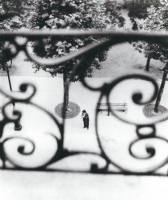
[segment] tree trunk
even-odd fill
[[[10,91],[13,92],[13,90],[11,80],[9,71],[8,66],[7,67],[5,62],[4,65],[7,75],[9,87]],[[12,58],[10,61],[10,68],[12,68]],[[13,106],[15,106],[15,104],[13,101]]]
[[[151,58],[149,55],[147,58],[146,66],[145,67],[145,71],[148,71],[149,73],[149,70]]]
[[[161,84],[159,89],[156,101],[154,108],[154,112],[158,112],[159,111],[159,107],[163,92],[165,85],[168,72],[167,66],[168,67],[167,65],[164,69],[164,71]]]
[[[69,100],[69,84],[68,77],[66,71],[63,72],[63,77],[64,91],[64,106],[63,104],[65,112],[68,110]]]

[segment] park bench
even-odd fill
[[[125,103],[98,103],[97,111],[100,112],[106,111],[109,116],[110,112],[110,109],[108,108],[110,108],[115,111],[124,112],[128,111],[127,110],[127,104]]]

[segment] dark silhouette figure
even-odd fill
[[[87,112],[85,111],[87,110],[83,110],[82,112],[83,126],[84,124],[83,128],[85,128],[89,129],[89,116]]]

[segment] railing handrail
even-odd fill
[[[156,38],[159,39],[168,38],[168,32],[160,32],[138,31],[124,31],[104,30],[98,30],[94,29],[86,30],[73,29],[69,30],[65,29],[61,29],[53,30],[48,29],[46,30],[30,30],[22,31],[24,30],[12,31],[0,31],[0,36],[8,37],[19,36],[23,36],[44,37],[52,36],[59,37],[64,37],[69,36],[67,37],[82,36],[92,36],[111,37],[115,37],[116,39],[118,38],[125,37],[125,39],[140,39],[144,37],[146,38],[145,40]]]

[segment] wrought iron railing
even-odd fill
[[[102,83],[102,85],[97,87],[92,86],[84,76],[85,72],[94,59],[97,53],[109,47],[127,42],[140,41],[144,41],[158,44],[162,43],[168,38],[168,34],[152,33],[121,32],[103,31],[85,31],[71,30],[73,31],[57,30],[59,31],[43,32],[36,31],[30,32],[0,32],[0,39],[9,43],[7,47],[8,54],[12,60],[22,50],[30,60],[41,65],[58,66],[78,57],[81,61],[75,65],[72,70],[72,76],[75,76],[76,72],[80,73],[82,85],[90,91],[99,93],[99,97],[95,106],[95,139],[98,145],[99,151],[97,152],[77,150],[73,151],[65,148],[64,143],[65,139],[66,109],[63,109],[63,117],[62,121],[46,109],[32,101],[33,98],[36,94],[36,87],[31,83],[24,83],[20,85],[20,92],[19,96],[10,92],[5,91],[0,87],[0,94],[7,97],[8,101],[3,105],[1,110],[2,118],[0,122],[0,151],[1,169],[22,170],[66,171],[83,172],[77,167],[71,169],[58,167],[54,165],[64,160],[80,156],[90,156],[97,159],[91,159],[88,170],[82,171],[88,173],[100,173],[148,175],[167,175],[168,165],[168,144],[167,129],[162,128],[164,123],[166,127],[168,116],[168,112],[162,113],[149,118],[143,115],[142,111],[145,106],[155,101],[158,93],[158,85],[154,78],[146,74],[125,74],[107,83]],[[19,124],[22,117],[22,111],[18,110],[16,105],[20,105],[29,106],[41,112],[48,117],[55,127],[55,133],[50,133],[46,134],[42,133],[37,137],[46,138],[44,141],[50,140],[49,150],[46,156],[40,153],[37,161],[33,157],[45,147],[45,142],[39,145],[32,135],[20,134],[20,133],[9,135],[5,127],[10,123]],[[94,42],[76,52],[71,53],[62,57],[53,59],[42,59],[30,53],[27,47],[29,42],[33,42],[48,37],[52,37],[56,39],[66,39],[78,37],[87,37],[89,36],[95,36],[99,38],[98,42]],[[122,101],[128,103],[126,114],[118,112],[111,105],[111,101],[119,93]],[[110,115],[104,118],[99,111],[99,107],[104,99],[107,104]],[[24,38],[24,42],[21,43],[16,39],[20,37]],[[134,105],[129,107],[129,101]],[[126,95],[123,91],[128,88]],[[11,105],[14,109],[10,109]],[[79,163],[83,161],[78,160]],[[69,85],[71,84],[70,78]]]

